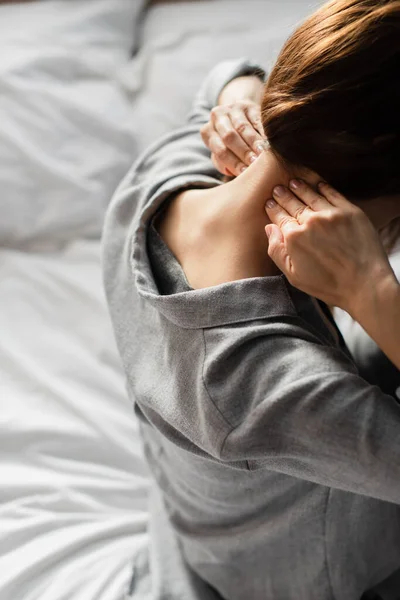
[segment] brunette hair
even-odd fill
[[[285,44],[266,84],[262,105],[262,120],[266,136],[275,154],[289,166],[305,167],[315,172],[350,199],[359,200],[400,193],[400,0],[333,0],[322,7],[300,26]]]

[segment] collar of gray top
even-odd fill
[[[246,279],[219,285],[214,287],[195,290],[169,295],[160,295],[155,286],[151,289],[142,271],[136,273],[136,283],[139,294],[151,304],[170,321],[181,327],[191,329],[206,328],[254,320],[287,316],[296,316],[296,312],[288,292],[285,278],[280,276]]]
[[[297,312],[288,290],[289,284],[284,276],[260,277],[231,282],[208,288],[187,291],[170,295],[161,295],[155,282],[146,248],[146,239],[149,225],[153,217],[165,200],[178,190],[189,186],[185,177],[177,177],[158,191],[156,200],[148,205],[142,213],[140,223],[133,236],[131,257],[136,286],[139,295],[151,304],[170,321],[183,328],[192,329],[215,327],[232,323],[287,316],[296,316]],[[215,181],[202,176],[198,181],[189,184],[194,187],[207,187],[211,184],[215,186]]]

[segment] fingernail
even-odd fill
[[[273,199],[269,199],[266,203],[266,207],[270,209],[276,208],[277,204]]]
[[[242,166],[240,169],[241,174],[242,173],[246,171],[247,169],[247,167],[246,166]]]
[[[256,151],[260,156],[263,153],[264,149],[263,145],[261,143],[256,145]]]
[[[270,237],[270,231],[268,227],[266,227],[265,230],[266,235],[269,241]]]
[[[280,186],[276,186],[273,190],[273,195],[279,197],[283,196],[285,193],[285,189],[283,186],[279,185]]]
[[[291,180],[289,184],[292,189],[299,189],[301,186],[301,182],[298,180],[295,179]]]
[[[249,158],[250,162],[252,163],[256,161],[257,157],[255,154],[251,154]]]

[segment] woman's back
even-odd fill
[[[141,319],[144,335],[151,339],[148,322],[156,323],[154,345],[147,343],[147,352],[135,356],[135,394],[147,455],[164,500],[164,507],[178,537],[184,558],[192,569],[226,598],[283,598],[292,599],[359,598],[363,592],[395,570],[400,562],[399,509],[395,505],[314,483],[325,470],[329,479],[336,473],[338,457],[328,455],[335,445],[343,444],[341,425],[332,423],[329,388],[338,385],[338,371],[352,379],[352,368],[332,327],[313,300],[289,287],[281,277],[252,279],[223,286],[218,290],[205,290],[191,303],[174,311],[170,304],[189,291],[184,275],[152,226],[147,240],[153,273],[166,304],[150,318]],[[357,465],[340,464],[340,468],[357,471]],[[337,481],[348,478],[344,472],[337,472]],[[317,398],[314,389],[316,379],[320,390]],[[302,471],[304,480],[292,475]]]

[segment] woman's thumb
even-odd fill
[[[268,239],[268,253],[272,260],[273,260],[280,270],[283,270],[285,263],[285,255],[286,255],[283,235],[279,227],[273,224],[270,224],[265,227],[265,231]]]

